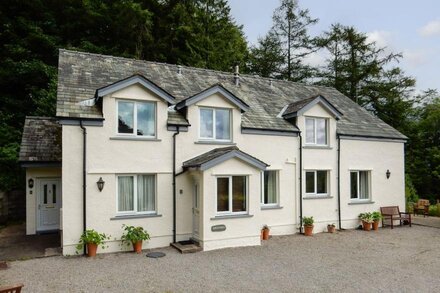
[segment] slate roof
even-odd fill
[[[62,155],[61,146],[61,125],[58,123],[56,118],[44,117],[38,117],[26,116],[19,155],[19,162],[52,162],[54,163],[61,162]]]
[[[283,116],[286,115],[298,112],[301,109],[312,101],[317,97],[315,96],[302,100],[296,101],[289,104],[283,113]]]
[[[344,135],[348,135],[402,139],[407,139],[404,135],[371,114],[334,88],[315,86],[292,82],[259,77],[250,75],[240,75],[240,85],[236,86],[234,80],[234,74],[210,70],[180,66],[181,75],[177,65],[173,65],[146,61],[64,50],[60,50],[59,55],[57,111],[57,117],[103,118],[99,105],[89,106],[78,104],[82,101],[93,98],[97,89],[108,85],[136,74],[144,76],[176,98],[176,102],[182,101],[218,83],[251,107],[243,114],[241,124],[243,128],[289,131],[298,131],[295,126],[278,115],[286,105],[319,95],[324,97],[344,115],[337,123],[337,132]]]

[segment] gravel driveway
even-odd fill
[[[321,233],[309,238],[299,235],[275,237],[258,247],[236,248],[182,255],[170,248],[160,249],[168,255],[160,259],[149,259],[142,255],[127,253],[100,255],[95,260],[82,257],[54,257],[12,262],[8,270],[0,271],[0,284],[11,283],[25,283],[24,292],[275,292],[372,292],[440,292],[440,229],[417,226],[393,229],[382,229],[377,232],[367,232],[351,230],[333,234]]]

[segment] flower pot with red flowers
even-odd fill
[[[333,222],[332,224],[328,224],[327,227],[328,233],[334,233],[335,231],[336,226],[335,225]]]
[[[372,214],[368,212],[366,213],[361,213],[359,216],[359,217],[362,222],[362,226],[364,231],[370,231],[373,221]]]
[[[313,235],[314,221],[313,217],[303,217],[304,235],[307,236],[311,236]]]
[[[143,227],[139,227],[129,226],[124,224],[122,226],[124,230],[124,232],[121,238],[122,242],[122,244],[131,245],[133,246],[134,253],[135,252],[139,254],[142,252],[142,242],[150,239],[150,237],[148,233]]]
[[[373,230],[377,231],[379,227],[379,223],[382,218],[382,214],[380,212],[376,211],[372,212],[371,214],[373,221],[372,226]]]
[[[78,254],[86,245],[87,251],[87,255],[88,257],[92,257],[96,256],[97,250],[99,246],[103,249],[107,248],[106,247],[105,244],[105,240],[109,240],[110,236],[103,233],[100,233],[92,229],[84,231],[80,238],[79,244],[76,246],[77,252]]]
[[[270,229],[269,228],[267,225],[264,225],[261,231],[261,239],[264,240],[268,240],[269,238]]]

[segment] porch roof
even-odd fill
[[[184,162],[183,163],[183,169],[186,170],[192,168],[198,169],[203,171],[213,167],[223,162],[232,158],[237,158],[247,163],[252,166],[261,170],[265,170],[269,165],[262,161],[240,150],[235,146],[230,146],[232,147],[217,148],[200,155]]]

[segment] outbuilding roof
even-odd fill
[[[322,96],[342,114],[337,123],[337,134],[347,135],[396,139],[407,139],[404,135],[367,111],[335,89],[249,75],[240,75],[240,83],[236,85],[233,73],[224,72],[131,59],[65,50],[60,50],[59,55],[58,87],[57,96],[57,116],[67,118],[103,118],[99,103],[84,104],[85,100],[93,99],[97,90],[137,74],[141,75],[156,85],[175,99],[176,103],[196,95],[219,83],[224,88],[250,108],[242,114],[241,128],[284,131],[298,131],[295,125],[278,115],[287,105],[320,95]],[[181,113],[177,111],[176,118]],[[182,117],[178,119],[183,122]]]

